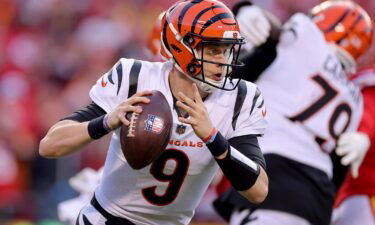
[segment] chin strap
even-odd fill
[[[203,80],[203,78],[202,74],[200,74],[196,76],[198,79],[194,79],[192,76],[185,74],[179,65],[172,59],[170,59],[170,60],[177,69],[177,70],[183,74],[191,80],[197,84],[198,89],[206,93],[210,94],[217,90],[219,88],[216,88],[202,81],[198,80],[199,79]],[[221,81],[216,81],[205,77],[205,81],[210,83],[218,87],[223,86],[223,80]]]
[[[197,79],[195,79],[189,75],[184,74],[186,76],[196,84],[199,90],[204,92],[210,94],[217,90],[218,89],[204,82]],[[206,82],[209,82],[217,86],[222,86],[223,84],[223,82],[222,81],[218,82],[211,79],[205,78]],[[197,78],[202,79],[202,74],[198,74],[200,75],[197,75]]]
[[[331,43],[330,46],[333,50],[335,54],[343,66],[345,71],[349,74],[347,75],[350,76],[356,73],[357,67],[356,61],[354,59],[347,51],[340,47],[335,44]]]
[[[202,81],[192,78],[189,76],[197,85],[200,90],[206,93],[213,93],[213,92],[218,89]],[[223,85],[223,81],[215,81],[211,79],[207,78],[205,78],[206,82],[212,83],[213,84],[217,86],[221,86]],[[204,78],[203,77],[202,74],[199,74],[197,77],[200,79]]]

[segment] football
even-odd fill
[[[146,96],[151,100],[148,104],[140,103],[138,105],[142,106],[143,111],[139,114],[134,112],[126,114],[126,118],[130,122],[130,126],[122,125],[120,132],[120,139],[122,151],[127,161],[132,168],[138,170],[147,166],[160,156],[168,144],[171,134],[171,130],[173,123],[172,113],[169,105],[164,95],[159,91],[154,90],[150,96]]]

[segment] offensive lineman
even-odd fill
[[[61,157],[72,153],[88,143],[114,131],[104,167],[102,180],[90,203],[81,210],[77,224],[161,224],[165,225],[188,224],[194,214],[194,210],[219,167],[237,190],[247,199],[255,203],[261,203],[268,193],[268,180],[265,170],[265,163],[256,138],[263,134],[266,124],[264,102],[260,92],[253,83],[232,79],[232,69],[242,65],[238,61],[238,52],[243,40],[240,36],[238,25],[231,12],[224,4],[215,0],[191,0],[178,2],[168,9],[163,18],[162,44],[164,56],[171,60],[165,63],[154,63],[129,59],[122,59],[107,73],[100,78],[90,91],[92,104],[68,116],[53,126],[40,143],[39,153],[46,157]],[[125,159],[120,148],[119,137],[119,128],[121,124],[130,125],[124,116],[126,112],[142,113],[142,108],[133,105],[139,102],[149,103],[147,96],[152,89],[161,91],[166,97],[173,112],[173,127],[171,139],[167,148],[161,156],[150,165],[140,170],[131,169]]]
[[[334,186],[332,182],[332,164],[329,154],[335,147],[337,139],[341,133],[356,130],[362,113],[362,98],[358,88],[348,80],[348,75],[355,70],[355,60],[370,46],[372,33],[372,24],[366,12],[356,4],[350,1],[331,1],[322,3],[312,10],[312,18],[300,13],[295,13],[282,28],[280,36],[275,37],[269,36],[271,27],[264,11],[247,1],[242,1],[234,8],[244,37],[251,43],[258,43],[268,41],[252,52],[258,57],[254,59],[250,57],[245,60],[246,66],[245,70],[260,72],[247,73],[245,79],[257,79],[257,85],[264,95],[268,111],[269,129],[259,141],[267,163],[267,171],[270,180],[269,195],[263,203],[255,206],[245,201],[231,189],[222,195],[215,203],[217,209],[232,225],[247,224],[286,225],[329,224],[334,200]],[[263,62],[253,63],[257,59]],[[230,213],[230,207],[235,209]]]

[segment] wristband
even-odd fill
[[[215,138],[217,133],[217,129],[215,128],[213,128],[210,134],[208,135],[210,136],[208,136],[202,140],[204,143],[208,144],[213,142],[214,138]]]
[[[91,120],[88,124],[88,133],[91,138],[95,140],[100,138],[109,133],[110,131],[107,130],[104,126],[104,121],[105,115],[101,116]]]
[[[108,114],[106,114],[103,119],[103,126],[106,131],[110,132],[113,130],[109,127],[108,122]]]
[[[227,140],[223,137],[219,131],[216,131],[212,137],[214,139],[210,142],[207,142],[206,145],[214,157],[217,157],[224,153],[229,149],[229,144]]]

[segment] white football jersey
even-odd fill
[[[91,99],[108,113],[112,111],[116,106],[128,98],[129,81],[138,75],[138,82],[137,91],[148,90],[159,90],[164,94],[171,108],[173,116],[172,135],[166,150],[159,158],[150,165],[140,170],[133,170],[128,164],[121,150],[119,139],[119,129],[115,131],[112,137],[104,168],[102,180],[95,194],[102,207],[110,213],[116,216],[124,217],[136,224],[173,225],[189,223],[202,196],[219,168],[212,155],[200,138],[196,136],[191,126],[187,125],[185,130],[179,134],[177,127],[180,123],[176,112],[173,108],[173,100],[168,79],[169,73],[173,66],[171,62],[161,63],[154,63],[129,59],[121,59],[110,72],[102,76],[93,87],[90,92]],[[262,135],[267,125],[264,116],[265,108],[262,97],[255,84],[243,81],[242,85],[243,93],[242,97],[237,97],[238,88],[233,91],[226,91],[218,90],[209,95],[204,102],[214,126],[228,139],[233,137],[251,134]],[[244,103],[235,105],[236,99],[242,99]],[[234,113],[234,108],[240,113]]]
[[[328,154],[335,148],[337,138],[343,131],[356,131],[362,112],[362,98],[359,90],[348,79],[341,65],[324,38],[323,34],[313,22],[305,14],[297,13],[286,23],[277,48],[277,56],[275,60],[260,77],[257,84],[263,94],[268,112],[268,118],[269,126],[266,133],[259,141],[264,154],[275,153],[322,170],[330,177],[332,176],[332,164]]]

